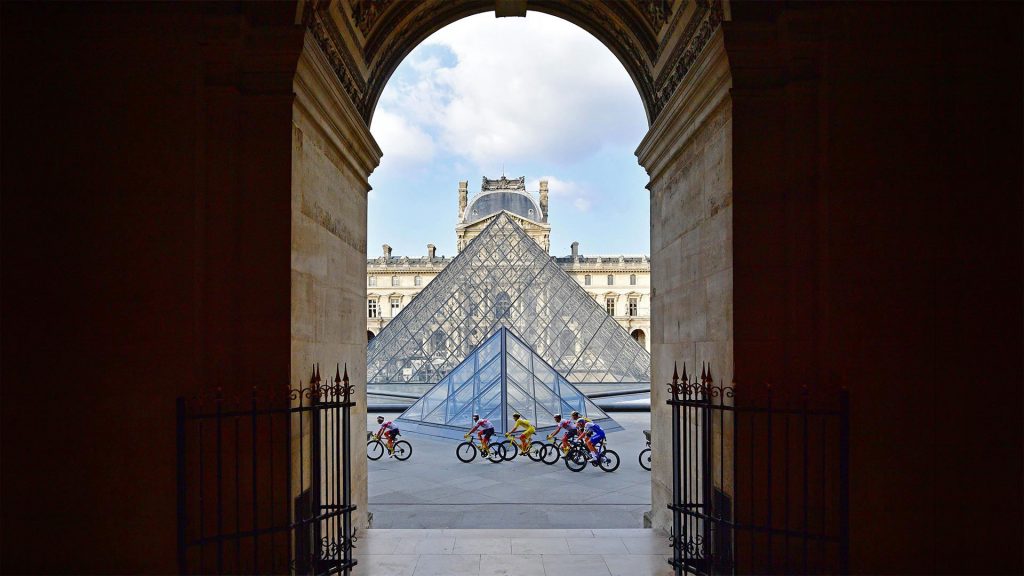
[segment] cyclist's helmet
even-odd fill
[[[472,418],[474,422],[479,420],[480,417],[479,414],[474,414],[473,413]]]
[[[517,412],[516,412],[512,414],[513,419],[515,419],[517,420],[521,418],[521,414]]]
[[[554,415],[554,420],[556,421],[560,421],[561,419],[561,414],[559,413],[555,414]]]
[[[581,416],[579,412],[577,411],[573,411],[571,414],[571,418],[574,420],[578,420],[580,417]]]
[[[383,423],[385,419],[383,416],[377,416],[377,422],[379,423]]]
[[[576,426],[579,428],[583,428],[586,423],[588,423],[583,419],[581,418],[576,421]]]

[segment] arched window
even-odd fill
[[[637,283],[637,278],[636,274],[632,274],[630,275],[629,284],[635,286]]]
[[[417,275],[414,279],[414,285],[418,287],[423,285],[422,284],[422,276]]]
[[[392,276],[391,279],[391,287],[395,287],[399,286],[399,277],[397,276]]]
[[[631,332],[631,335],[635,341],[637,341],[642,347],[646,347],[646,337],[644,331],[640,329],[636,329]]]
[[[370,276],[368,279],[368,286],[372,287],[376,287],[377,285],[377,277],[375,276]]]
[[[367,341],[368,343],[374,339],[375,335],[372,331],[368,330],[367,331]]]
[[[511,305],[509,295],[505,292],[501,292],[496,295],[494,308],[495,318],[499,319],[507,316],[509,310]]]

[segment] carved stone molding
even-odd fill
[[[574,23],[594,35],[616,55],[633,79],[647,111],[648,120],[653,124],[678,86],[721,23],[724,13],[722,0],[539,0],[527,0],[528,9],[553,15]],[[336,0],[344,3],[337,12],[353,42],[348,44],[330,12],[331,0],[309,0],[304,7],[302,20],[329,61],[343,87],[366,122],[370,121],[377,100],[392,72],[416,45],[436,30],[467,16],[494,10],[494,0]],[[658,61],[668,62],[657,78],[652,75]],[[696,2],[687,19],[682,14],[691,2]],[[665,46],[673,46],[671,55],[662,54]]]

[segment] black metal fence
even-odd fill
[[[181,574],[261,574],[268,573],[325,574],[349,573],[356,562],[351,555],[356,537],[352,526],[350,437],[353,386],[339,368],[332,382],[322,383],[318,366],[314,366],[309,387],[262,393],[255,388],[245,397],[225,395],[219,390],[209,396],[177,399],[178,564]]]
[[[699,378],[688,379],[685,364],[681,378],[675,370],[668,390],[671,394],[673,475],[671,561],[676,574],[739,574],[848,573],[848,534],[849,398],[845,389],[836,398],[812,403],[806,387],[781,402],[770,386],[742,395],[732,386],[715,386],[709,367],[705,365]]]

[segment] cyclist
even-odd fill
[[[515,422],[515,426],[506,435],[510,437],[521,427],[524,429],[520,437],[520,448],[521,446],[520,456],[528,454],[529,450],[530,441],[536,430],[530,421],[525,419],[516,411],[512,416]]]
[[[383,416],[377,416],[377,423],[381,426],[376,435],[378,439],[383,435],[387,440],[387,446],[389,457],[393,457],[395,438],[400,435],[399,427],[392,421],[385,421]]]
[[[490,438],[495,433],[495,429],[492,423],[487,418],[481,419],[479,414],[473,414],[472,418],[474,425],[470,431],[465,436],[466,440],[479,428],[478,436],[481,443],[481,452],[484,456],[488,455]]]
[[[562,452],[564,453],[568,452],[568,444],[570,437],[576,434],[575,426],[572,420],[562,418],[561,414],[554,414],[554,420],[556,423],[556,429],[550,433],[547,437],[548,440],[552,440],[558,433],[564,429],[565,433],[562,437],[561,444]]]
[[[590,422],[591,420],[587,417],[582,416],[578,411],[573,411],[571,414],[571,419],[574,424],[578,426],[578,422],[582,419],[585,422]]]
[[[605,433],[598,424],[591,422],[585,422],[581,419],[577,424],[582,430],[582,436],[591,454],[591,458],[590,462],[595,466],[599,464],[599,460],[596,446],[600,445],[601,441],[606,439]],[[579,426],[582,422],[583,426]]]

